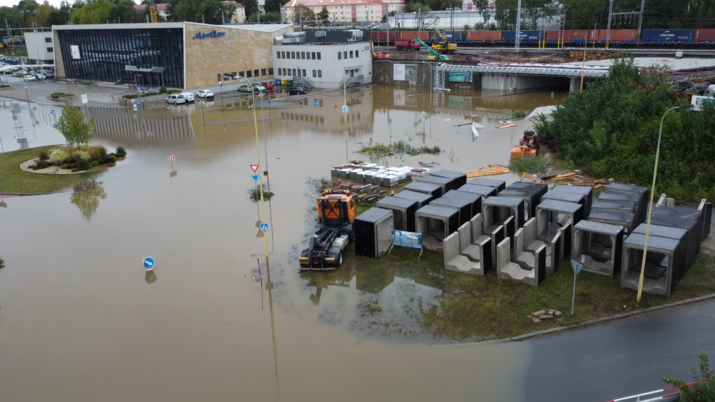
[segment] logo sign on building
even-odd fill
[[[225,36],[225,32],[221,32],[214,31],[207,33],[201,32],[197,33],[193,38],[194,39],[215,38]]]
[[[403,64],[394,64],[393,67],[393,80],[398,81],[403,81],[406,79],[405,76],[405,65]]]
[[[472,82],[472,72],[450,72],[449,75],[449,82]]]
[[[78,45],[70,45],[71,55],[72,59],[81,59],[80,49]]]

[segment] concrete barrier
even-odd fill
[[[445,269],[450,271],[483,276],[485,272],[484,266],[479,262],[474,262],[463,255],[460,254],[460,236],[459,232],[454,232],[442,241],[443,255],[443,260]]]

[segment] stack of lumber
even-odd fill
[[[387,191],[374,184],[370,184],[360,185],[339,179],[332,182],[330,190],[335,193],[339,193],[343,191],[348,190],[353,193],[359,202],[374,202],[386,195]]]
[[[510,172],[508,167],[501,165],[495,164],[491,164],[486,167],[482,167],[481,169],[477,170],[463,172],[469,178],[488,176],[496,175],[505,174]]]

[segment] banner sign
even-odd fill
[[[449,82],[472,82],[472,72],[449,72]]]
[[[411,248],[422,249],[422,233],[411,232],[396,230],[392,229],[392,241],[394,246],[399,246]]]
[[[393,80],[398,81],[403,81],[406,79],[405,76],[405,65],[403,64],[394,64],[393,76]]]

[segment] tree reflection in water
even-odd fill
[[[71,196],[71,203],[76,205],[80,210],[85,219],[90,220],[92,216],[96,211],[100,203],[100,200],[106,199],[107,195],[102,186],[103,183],[94,179],[90,179],[77,184],[73,188],[73,192]]]

